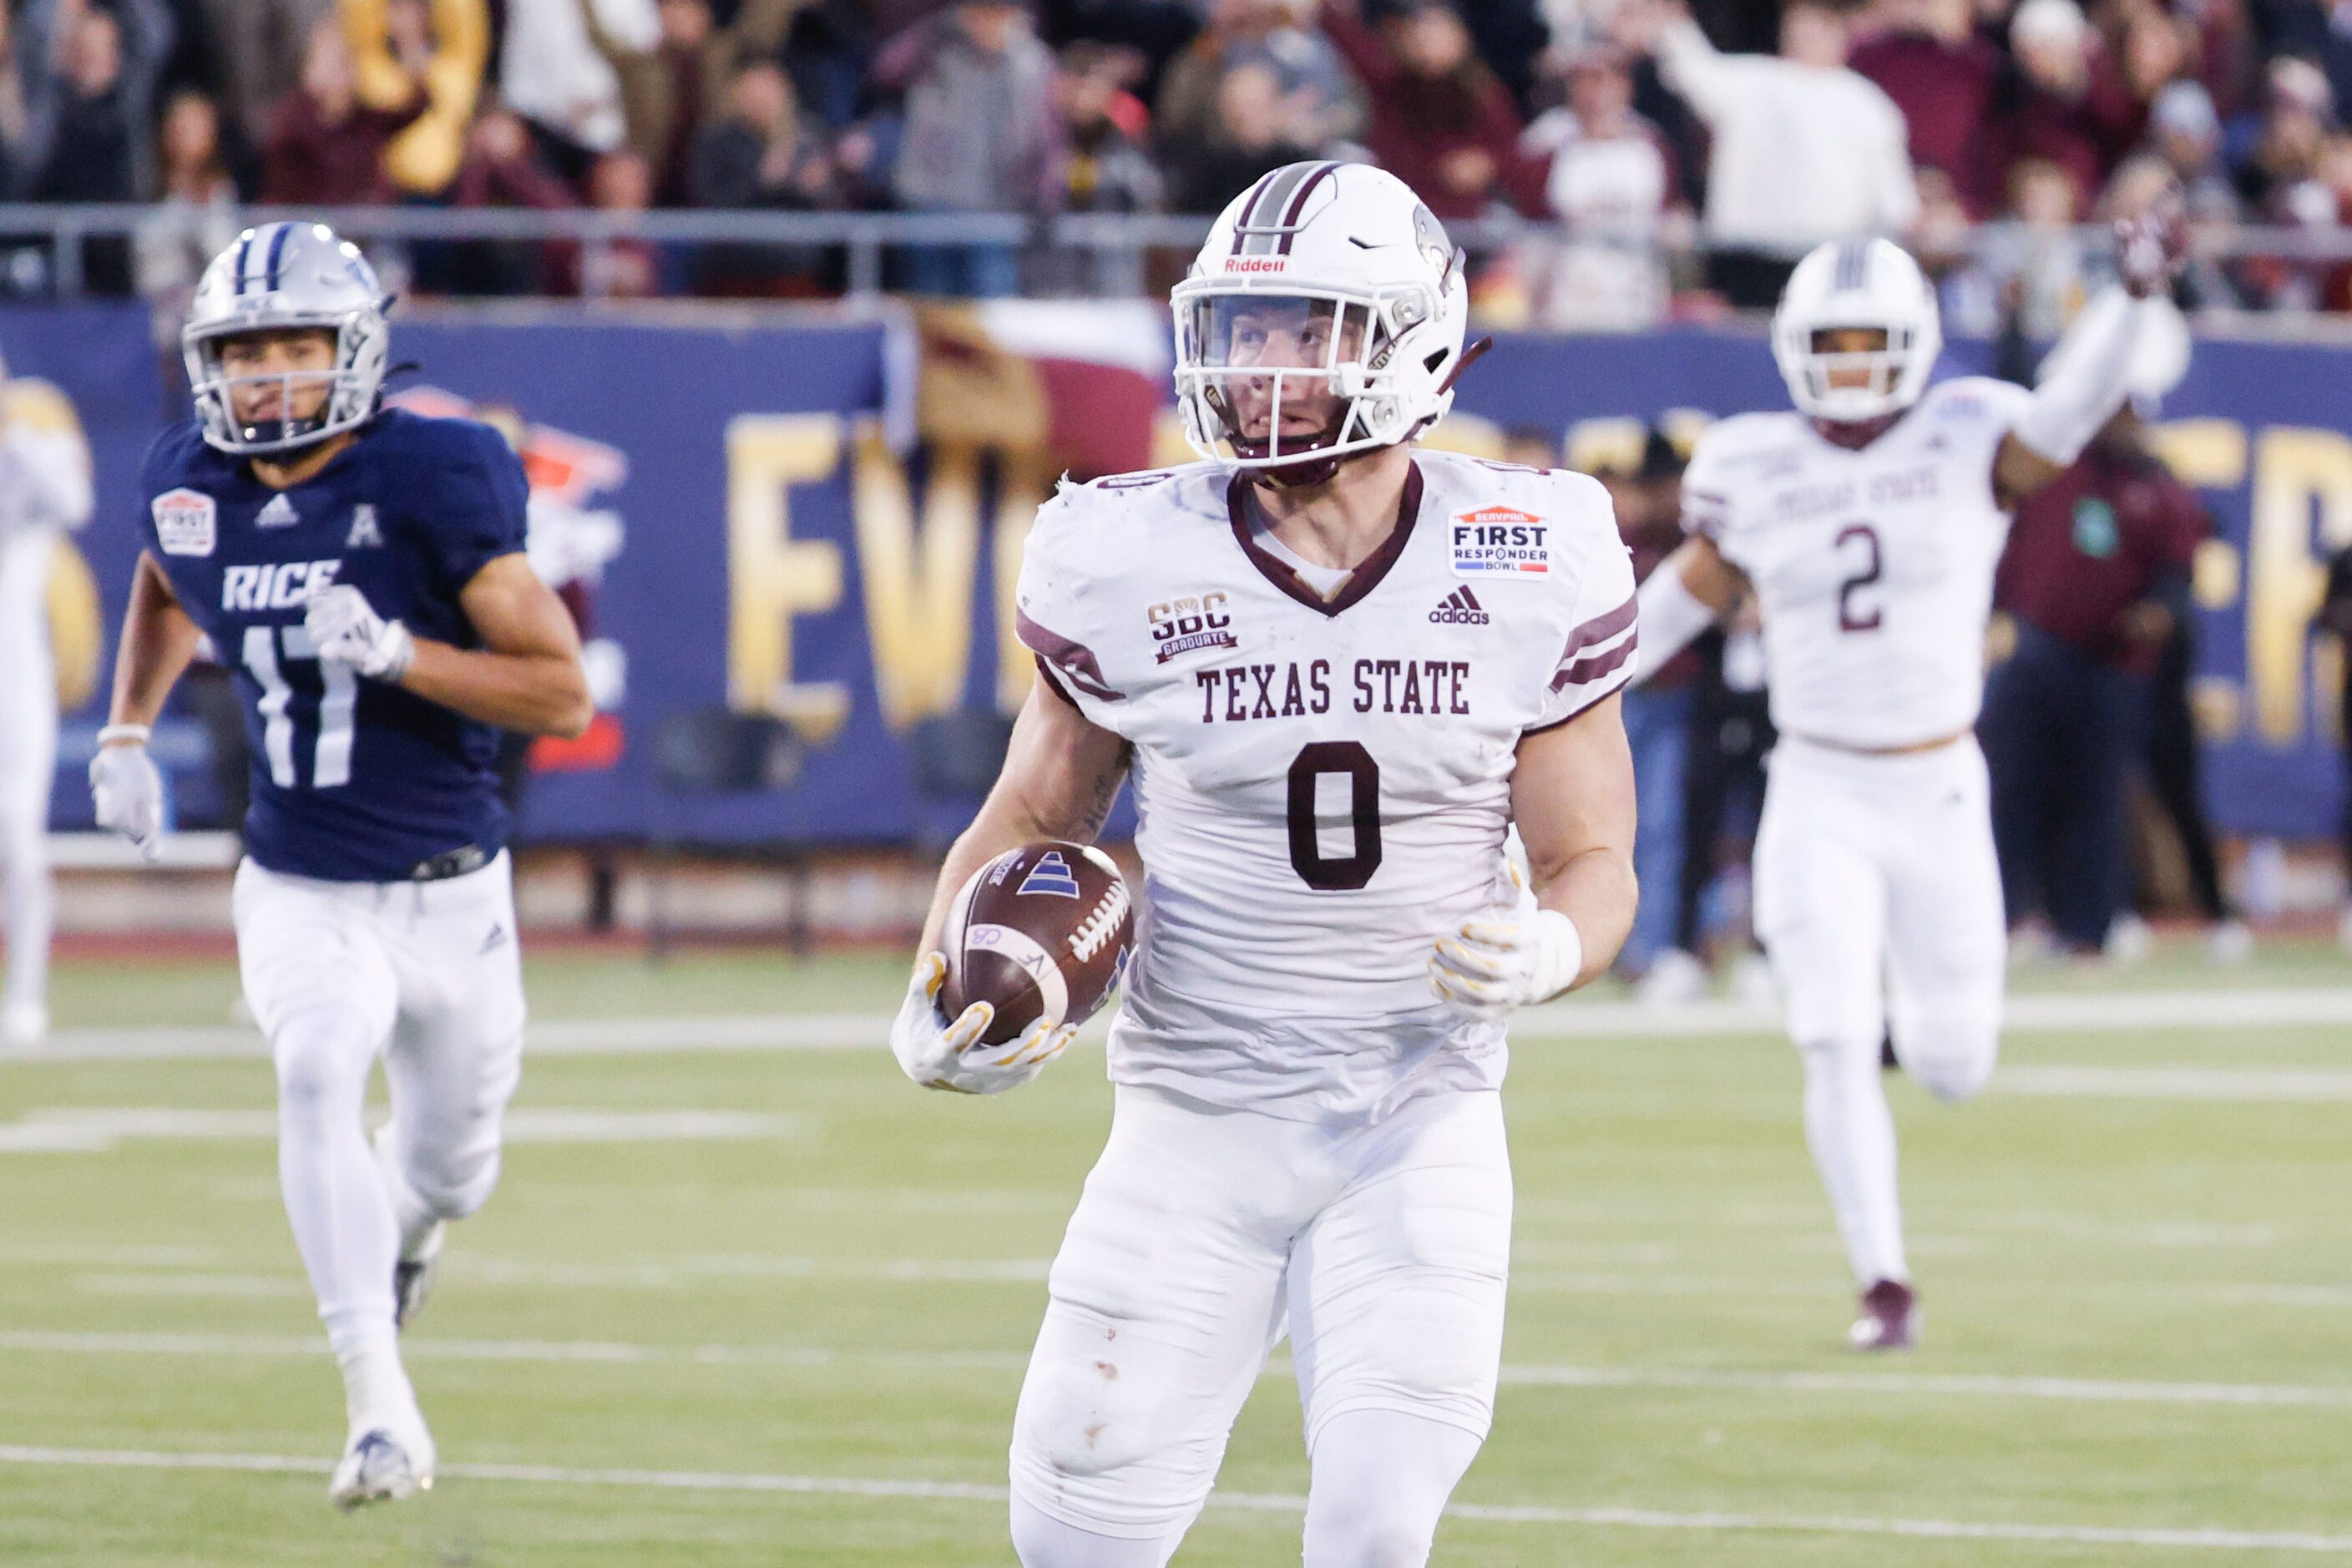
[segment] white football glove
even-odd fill
[[[1429,965],[1433,987],[1441,998],[1466,1015],[1482,1019],[1497,1019],[1520,1007],[1547,1000],[1572,984],[1583,964],[1580,936],[1568,916],[1555,910],[1525,908],[1471,918],[1454,935],[1437,941]]]
[[[994,1017],[992,1005],[975,1001],[951,1022],[942,1016],[936,1003],[949,970],[946,956],[936,952],[925,955],[917,965],[903,1005],[891,1031],[891,1048],[907,1077],[922,1087],[973,1094],[993,1094],[1027,1083],[1065,1049],[1076,1032],[1076,1026],[1055,1026],[1040,1019],[1013,1041],[996,1046],[974,1046]]]
[[[143,743],[101,744],[89,763],[89,773],[98,826],[121,833],[131,840],[146,861],[154,862],[162,854],[163,802],[161,775]]]
[[[381,618],[357,587],[348,584],[334,584],[312,593],[305,603],[305,624],[320,660],[345,665],[372,679],[396,682],[405,674],[416,653],[414,638],[403,622]]]

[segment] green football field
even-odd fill
[[[58,978],[59,1041],[47,1058],[0,1060],[0,1563],[104,1565],[1004,1565],[1003,1445],[1052,1252],[1110,1110],[1099,1050],[1081,1047],[1031,1089],[989,1101],[921,1093],[901,1079],[880,1042],[902,971],[896,960],[709,956],[651,970],[628,954],[561,953],[533,962],[535,1030],[500,1192],[453,1237],[438,1295],[405,1342],[444,1463],[431,1496],[343,1518],[323,1498],[341,1430],[341,1394],[278,1205],[268,1065],[229,1016],[235,978],[226,963],[68,963]],[[1526,1026],[1507,1096],[1520,1191],[1512,1314],[1496,1432],[1438,1538],[1444,1564],[2277,1563],[2352,1559],[2352,973],[2316,944],[2221,973],[2182,947],[2125,974],[2028,976],[1993,1090],[1958,1111],[1895,1086],[1927,1343],[1906,1358],[1863,1360],[1841,1350],[1849,1285],[1801,1142],[1795,1058],[1769,1030],[1728,1007],[1665,1021],[1609,997],[1547,1008]],[[1305,1473],[1294,1387],[1279,1357],[1241,1421],[1217,1492],[1179,1563],[1295,1564]]]

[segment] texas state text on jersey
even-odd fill
[[[245,826],[246,853],[269,870],[333,880],[399,881],[432,858],[470,846],[492,856],[503,844],[507,826],[492,769],[498,731],[439,705],[317,660],[303,625],[305,595],[333,583],[355,584],[383,618],[404,620],[415,635],[470,648],[479,644],[459,605],[459,594],[489,560],[525,549],[527,485],[520,462],[495,430],[467,420],[429,419],[395,410],[380,415],[310,480],[280,492],[259,483],[244,460],[214,450],[193,420],[162,435],[143,463],[141,525],[145,544],[236,682],[252,755],[252,802]]]
[[[1510,780],[1522,735],[1571,719],[1624,683],[1634,643],[1633,580],[1602,489],[1589,479],[1419,452],[1395,532],[1326,601],[1259,537],[1242,505],[1244,479],[1212,463],[1066,487],[1037,516],[1019,588],[1019,632],[1055,687],[1094,721],[1131,742],[1147,911],[1111,1043],[1113,1078],[1297,1118],[1376,1114],[1431,1085],[1491,1087],[1505,1068],[1502,1026],[1467,1022],[1433,997],[1425,968],[1433,942],[1469,916],[1514,896],[1504,868]]]
[[[1853,748],[1898,748],[1954,735],[1973,724],[1981,700],[1983,637],[2008,523],[1991,487],[1995,451],[2030,395],[2023,388],[1981,377],[1938,384],[1889,431],[1857,451],[1827,442],[1801,413],[1749,414],[1722,420],[1701,435],[1683,482],[1685,525],[1711,538],[1725,558],[1745,572],[1759,598],[1774,724],[1783,732]]]

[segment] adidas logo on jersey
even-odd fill
[[[1430,621],[1436,624],[1461,625],[1487,625],[1491,617],[1480,605],[1472,592],[1465,586],[1450,593],[1429,616]]]
[[[301,520],[286,495],[279,492],[266,504],[256,517],[255,526],[261,529],[285,528],[298,525]]]

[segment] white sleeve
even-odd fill
[[[1067,492],[1042,507],[1026,542],[1016,594],[1016,636],[1036,658],[1039,677],[1056,696],[1075,705],[1087,719],[1101,727],[1121,733],[1127,694],[1111,684],[1092,645],[1100,641],[1088,577],[1067,559],[1076,520],[1069,516],[1071,502]]]
[[[2053,462],[2069,466],[2125,403],[2133,355],[2149,312],[2142,301],[2118,287],[2106,289],[2084,307],[2042,364],[2039,384],[2011,428],[2023,445]]]
[[[1550,728],[1568,721],[1626,685],[1635,667],[1637,602],[1632,558],[1612,525],[1591,543],[1577,588],[1569,633],[1549,679],[1549,688],[1531,731]]]
[[[1668,27],[1660,37],[1657,58],[1667,84],[1685,99],[1701,118],[1712,123],[1736,111],[1747,98],[1759,67],[1779,64],[1725,55],[1717,49],[1696,23],[1685,18]]]

